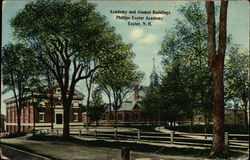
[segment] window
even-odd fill
[[[74,121],[78,121],[78,113],[74,113]]]
[[[39,122],[44,122],[44,113],[40,112],[39,113]]]
[[[73,103],[73,107],[78,107],[78,103]]]

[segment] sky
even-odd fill
[[[162,71],[161,60],[161,56],[157,55],[161,47],[161,42],[166,33],[173,27],[177,18],[179,19],[183,18],[178,14],[177,10],[180,5],[184,5],[188,2],[183,0],[169,1],[134,1],[130,0],[124,1],[112,1],[98,0],[100,1],[89,0],[90,3],[96,4],[96,10],[106,17],[108,22],[115,27],[115,32],[121,35],[125,43],[133,43],[132,51],[136,54],[134,61],[138,66],[140,71],[144,73],[144,78],[141,84],[144,85],[149,85],[149,77],[152,71],[153,65],[153,58],[155,58],[156,69],[159,75]],[[249,4],[245,1],[230,1],[228,8],[228,34],[232,35],[234,43],[242,45],[245,49],[249,50]],[[3,45],[7,44],[9,42],[14,42],[12,35],[13,30],[10,26],[10,19],[17,14],[29,1],[21,0],[7,0],[3,5],[2,11],[3,15],[2,23],[3,29],[2,39]],[[164,19],[162,21],[158,20],[144,21],[147,22],[152,22],[152,26],[129,26],[127,22],[145,22],[142,20],[127,20],[119,19],[119,16],[136,17],[140,16],[145,18],[147,16],[151,17],[156,16]],[[165,11],[171,14],[133,14],[111,13],[111,11],[139,11]],[[2,112],[4,115],[6,111],[5,104],[1,101],[2,108]],[[9,93],[2,96],[1,100],[7,99],[11,94]],[[204,2],[202,2],[201,6],[205,6]],[[82,86],[81,82],[78,86]]]

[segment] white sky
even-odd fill
[[[183,5],[188,1],[122,1],[103,1],[105,0],[98,1],[90,0],[89,2],[97,4],[97,10],[103,15],[105,15],[112,26],[115,26],[117,33],[121,34],[125,42],[134,44],[132,48],[136,55],[134,62],[138,65],[140,70],[145,73],[145,76],[142,85],[149,85],[149,77],[152,71],[152,59],[155,58],[156,60],[156,68],[160,75],[162,68],[160,63],[161,61],[161,57],[157,55],[159,51],[161,46],[161,42],[166,32],[174,26],[176,18],[180,18],[180,15],[178,15],[177,10],[178,6]],[[228,9],[228,34],[232,34],[233,42],[237,44],[240,44],[249,51],[249,6],[248,2],[244,1],[230,1]],[[127,23],[129,21],[122,20],[118,20],[114,17],[117,15],[110,13],[110,10],[119,10],[117,9],[129,11],[132,10],[159,10],[170,11],[170,15],[163,16],[163,21],[152,21],[152,27],[144,26],[139,27],[137,26],[128,26]],[[9,0],[4,3],[2,12],[3,14],[3,19],[2,23],[3,25],[2,38],[3,46],[9,42],[13,42],[12,31],[10,27],[10,19],[17,14],[19,10],[23,8],[28,1],[22,0]],[[2,107],[2,113],[5,114],[6,110],[5,105],[2,101],[1,103]],[[11,96],[10,92],[10,94],[2,95],[1,101]],[[205,5],[203,2],[202,4],[204,7]]]

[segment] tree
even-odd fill
[[[121,56],[119,57],[115,55],[117,46],[121,44],[122,42],[121,38],[114,33],[114,28],[110,27],[103,17],[96,13],[94,5],[88,3],[84,0],[78,1],[40,0],[28,3],[12,20],[11,25],[15,31],[15,36],[24,41],[37,51],[35,57],[39,59],[52,73],[60,87],[64,114],[63,135],[65,138],[69,137],[69,128],[70,110],[76,84],[81,80],[88,78],[97,70],[115,62],[119,59],[124,58]],[[99,64],[95,66],[85,73],[86,64],[95,61]]]
[[[179,106],[178,108],[182,110],[181,113],[185,113],[186,115],[190,117],[190,128],[192,131],[193,121],[193,115],[198,112],[199,113],[203,113],[205,118],[206,123],[205,128],[206,128],[210,114],[211,106],[211,79],[210,74],[207,63],[208,59],[207,56],[207,52],[206,39],[207,41],[206,15],[205,10],[201,8],[201,2],[193,2],[179,8],[178,10],[179,14],[184,18],[180,19],[176,19],[176,23],[173,29],[168,30],[162,42],[162,45],[160,53],[163,57],[163,62],[165,75],[162,78],[165,86],[167,87],[162,86],[164,94],[168,95],[169,94],[176,96],[183,96],[179,102],[178,97],[173,97],[169,102],[173,103],[170,105],[175,105]],[[164,90],[169,87],[171,88],[171,84],[178,85],[179,89],[175,88],[169,89]],[[181,105],[174,104],[174,102],[178,103],[181,102]]]
[[[24,96],[23,105],[23,107],[28,107],[32,106],[33,114],[33,127],[32,131],[33,135],[35,134],[36,122],[37,121],[36,116],[39,111],[38,108],[42,107],[42,106],[41,102],[44,101],[45,97],[45,96],[44,92],[43,94],[44,86],[43,87],[39,78],[37,78],[34,74],[36,73],[32,73],[32,78],[30,78],[27,87],[28,94],[25,98]]]
[[[241,49],[239,45],[230,45],[230,46],[227,52],[228,53],[228,57],[226,58],[225,67],[225,75],[224,73],[225,79],[225,94],[226,100],[229,104],[232,102],[233,107],[235,111],[235,118],[236,116],[236,111],[242,106],[244,110],[245,118],[245,124],[247,128],[248,126],[247,105],[249,101],[248,92],[249,87],[248,76],[248,71],[249,59],[246,51],[242,49]]]
[[[91,121],[95,121],[97,126],[97,121],[100,120],[101,117],[105,110],[104,103],[102,99],[102,97],[101,93],[99,89],[96,89],[92,94],[92,100],[90,101],[89,116]]]
[[[143,115],[145,115],[145,118],[149,119],[152,126],[152,127],[154,126],[154,122],[160,119],[164,114],[161,114],[166,110],[161,110],[162,107],[161,106],[162,99],[161,96],[160,89],[159,85],[155,86],[150,86],[147,90],[145,95],[142,99],[141,105],[142,109]]]
[[[137,66],[132,62],[132,59],[134,55],[131,51],[131,46],[126,45],[122,45],[118,50],[118,54],[125,56],[123,61],[119,61],[111,66],[105,70],[100,70],[97,76],[96,81],[96,82],[99,86],[106,94],[109,100],[110,109],[110,113],[112,113],[111,107],[111,105],[114,111],[114,117],[115,121],[114,125],[116,128],[117,117],[117,113],[118,109],[122,106],[123,101],[127,94],[133,90],[133,88],[134,84],[141,80],[142,74],[136,70]]]
[[[219,27],[219,39],[218,50],[216,50],[216,33],[215,12],[214,1],[206,1],[207,18],[208,36],[207,44],[208,48],[208,62],[209,66],[212,76],[212,90],[213,112],[213,150],[215,154],[219,154],[223,153],[225,149],[224,138],[224,83],[223,78],[224,66],[225,52],[226,48],[227,32],[227,16],[228,0],[222,0],[220,8],[220,16],[219,20],[220,24]]]
[[[192,114],[192,110],[193,109],[188,108],[190,102],[190,98],[187,93],[185,89],[186,89],[185,85],[186,85],[181,71],[178,63],[175,64],[173,64],[172,68],[167,71],[166,75],[163,75],[162,78],[161,86],[160,90],[162,95],[162,101],[163,105],[161,110],[165,111],[166,115],[165,113],[166,118],[170,123],[171,121],[171,128],[174,121],[174,123],[178,120],[180,125],[180,121],[181,117],[188,113],[190,114],[191,111]],[[187,110],[191,110],[189,113]],[[186,106],[186,107],[183,106],[187,105]]]
[[[2,51],[3,55],[2,61],[3,69],[3,83],[7,89],[7,90],[11,90],[13,92],[16,105],[15,106],[17,118],[17,132],[20,132],[21,128],[21,124],[20,120],[21,110],[24,106],[25,99],[29,93],[28,86],[30,79],[33,75],[32,74],[34,69],[33,64],[34,66],[34,62],[31,55],[33,54],[33,50],[30,49],[25,47],[24,45],[19,43],[20,44],[8,44],[4,46]]]
[[[86,102],[86,116],[87,114],[86,121],[86,127],[88,130],[89,121],[89,117],[92,116],[88,114],[92,114],[88,112],[90,112],[90,105],[91,93],[93,88],[95,75],[97,74],[95,71],[95,73],[90,75],[90,77],[85,79],[86,89],[87,89]],[[97,61],[91,62],[92,61],[86,63],[85,74],[87,74],[93,67],[90,66],[94,66],[94,67],[99,64],[95,62]],[[93,108],[92,109],[93,111]]]
[[[49,72],[51,71],[47,69],[49,68],[44,67],[44,73],[43,71],[42,75],[44,78],[44,82],[46,86],[45,93],[47,95],[49,95],[45,98],[49,101],[48,102],[50,110],[51,118],[51,130],[53,130],[54,126],[53,127],[54,119],[54,115],[55,117],[54,113],[55,105],[54,94],[56,86],[56,80],[52,72]]]

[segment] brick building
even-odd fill
[[[55,106],[51,108],[49,105],[47,100],[45,98],[42,102],[41,100],[39,107],[27,106],[23,107],[21,110],[21,117],[20,115],[21,123],[21,131],[26,132],[31,129],[35,128],[36,129],[48,129],[52,127],[53,125],[53,128],[63,128],[63,106],[62,108],[60,89],[59,87],[55,87],[53,91],[54,102]],[[82,100],[84,99],[84,95],[79,92],[80,91],[75,90],[72,103],[70,120],[70,124],[71,126],[82,125]],[[14,97],[7,99],[4,101],[6,105],[7,111],[6,126],[6,130],[8,133],[12,133],[17,131],[17,114],[15,105],[15,101]]]
[[[127,100],[123,102],[122,106],[118,109],[117,114],[117,124],[120,125],[139,124],[143,124],[147,123],[145,118],[142,113],[141,106],[140,102],[145,94],[148,87],[136,85],[134,88],[134,92],[132,96],[130,96]],[[112,107],[111,109],[111,113],[109,107],[107,107],[107,108],[101,119],[98,123],[101,124],[109,125],[110,124],[114,124],[114,118],[111,114],[115,115],[114,114],[114,111]]]
[[[149,87],[145,86],[135,85],[133,94],[126,100],[123,102],[121,108],[118,109],[117,114],[117,124],[120,125],[139,124],[160,123],[158,122],[153,122],[148,119],[143,115],[141,107],[141,103],[142,99],[145,95]],[[101,120],[97,123],[102,124],[108,125],[110,124],[114,124],[114,117],[111,115],[114,115],[114,111],[112,107],[111,109],[111,113],[109,107],[107,107],[106,111],[103,115]],[[150,76],[150,85],[154,86],[158,84],[159,78],[159,77],[156,71],[155,65],[155,61],[153,58],[153,67],[152,72]],[[86,114],[85,116],[84,121],[86,118]]]

